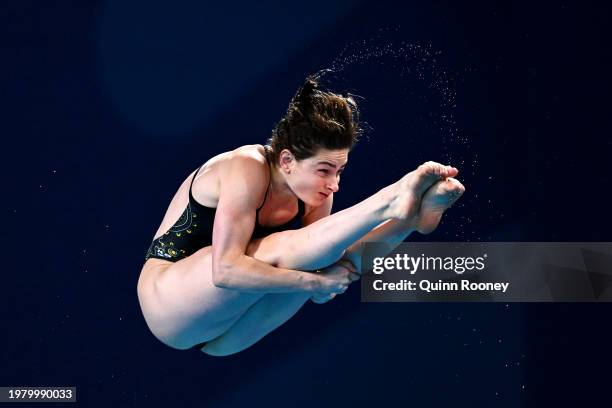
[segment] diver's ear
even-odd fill
[[[290,174],[292,169],[295,164],[295,158],[291,152],[287,149],[284,149],[280,152],[279,157],[279,161],[280,167],[285,173]]]

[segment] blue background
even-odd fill
[[[456,107],[441,106],[439,92],[426,81],[400,75],[393,63],[411,64],[410,60],[370,56],[335,78],[338,91],[358,94],[368,131],[352,154],[335,203],[335,211],[355,203],[427,160],[449,161],[460,169],[467,192],[433,234],[409,239],[439,241],[612,241],[607,191],[610,185],[610,83],[609,10],[586,2],[427,2],[348,1],[295,3],[273,2],[215,5],[192,1],[117,1],[6,1],[1,8],[0,128],[3,144],[4,215],[0,358],[0,386],[77,386],[79,406],[103,407],[212,406],[463,406],[504,407],[562,405],[585,406],[608,400],[606,376],[595,373],[612,362],[609,304],[360,304],[358,286],[326,305],[307,304],[292,320],[248,350],[229,357],[214,358],[199,352],[172,350],[151,336],[140,312],[135,287],[146,250],[176,189],[187,174],[213,155],[243,144],[264,143],[305,75],[327,67],[342,53],[366,56],[371,46],[418,44],[436,52],[436,72],[443,72],[456,96]],[[452,112],[451,125],[440,126],[440,115]]]

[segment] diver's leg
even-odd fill
[[[297,312],[309,298],[309,294],[267,294],[260,299],[252,306],[222,335],[207,343],[201,350],[208,354],[216,356],[223,356],[236,353],[249,347],[283,324]],[[453,205],[465,190],[461,183],[454,179],[450,178],[436,183],[424,194],[419,214],[412,220],[408,221],[389,220],[359,240],[365,242],[380,242],[388,244],[390,250],[403,241],[412,231],[416,230],[425,234],[429,233],[437,227],[444,212]],[[354,246],[348,249],[345,257],[358,267],[361,263],[361,253],[358,246]],[[260,252],[262,246],[255,245],[249,245],[248,254],[256,258],[266,256]],[[315,299],[317,303],[323,303],[335,295],[322,295]],[[281,232],[278,236],[282,237],[288,232]]]
[[[465,190],[464,186],[457,180],[453,178],[448,179],[439,181],[427,190],[421,201],[421,207],[416,217],[408,222],[397,220],[390,220],[378,226],[346,250],[344,259],[349,260],[360,272],[363,247],[362,242],[377,242],[387,244],[377,247],[378,252],[371,256],[382,257],[387,256],[393,249],[407,238],[414,230],[422,234],[428,234],[437,228],[444,212],[448,209],[461,197]],[[333,298],[336,294],[314,294],[311,299],[316,303],[324,303]]]
[[[351,261],[357,269],[361,270],[361,252],[363,248],[361,243],[370,242],[378,242],[387,244],[384,249],[390,251],[406,239],[414,230],[422,234],[428,234],[437,228],[441,220],[442,215],[461,197],[465,190],[464,186],[457,180],[453,178],[449,178],[437,182],[426,191],[422,198],[419,212],[413,219],[405,221],[401,220],[389,220],[379,225],[348,248],[343,258]],[[386,254],[379,254],[375,256],[386,256]]]

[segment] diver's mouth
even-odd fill
[[[326,198],[330,195],[328,193],[326,196],[326,194],[319,192],[319,193],[322,197]]]

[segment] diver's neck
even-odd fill
[[[283,200],[290,199],[294,199],[298,197],[295,194],[291,189],[284,175],[280,169],[272,165],[270,168],[271,172],[270,189],[272,194],[279,199]]]

